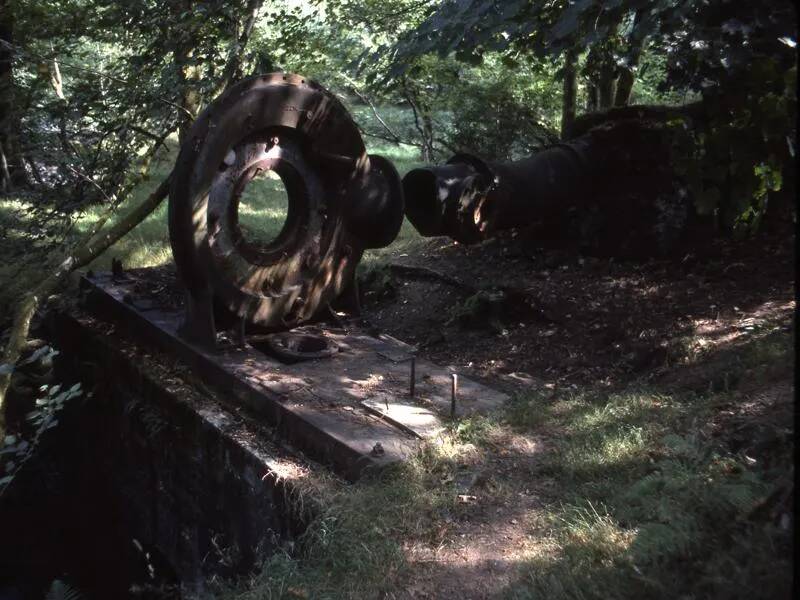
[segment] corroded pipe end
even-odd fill
[[[416,169],[408,173],[403,181],[409,219],[423,236],[447,235],[463,244],[475,243],[492,236],[498,231],[526,225],[537,219],[558,217],[566,214],[569,208],[581,205],[594,175],[602,162],[590,152],[590,146],[585,139],[546,148],[528,159],[506,163],[488,163],[470,154],[456,154],[445,165]]]
[[[422,236],[447,235],[462,243],[468,244],[480,241],[483,237],[476,215],[491,189],[494,178],[485,163],[470,155],[456,155],[446,165],[411,170],[403,179],[403,185],[406,204],[406,216]]]

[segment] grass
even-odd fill
[[[290,598],[382,598],[415,579],[414,565],[407,562],[408,548],[418,544],[432,544],[443,523],[458,517],[456,477],[464,463],[486,464],[499,452],[497,440],[513,436],[548,436],[550,447],[532,474],[513,475],[488,503],[514,502],[514,485],[536,487],[539,480],[556,482],[543,493],[545,504],[539,515],[529,515],[530,532],[539,542],[521,555],[512,584],[500,591],[499,597],[527,599],[692,598],[788,598],[791,586],[792,533],[781,516],[777,521],[760,513],[792,466],[792,436],[781,437],[764,455],[735,449],[725,428],[716,433],[711,426],[722,408],[745,404],[753,390],[765,387],[777,377],[791,378],[793,338],[780,332],[761,335],[731,355],[730,369],[756,372],[753,378],[733,384],[728,390],[701,394],[679,389],[671,391],[636,384],[611,395],[589,388],[562,394],[533,393],[517,397],[502,415],[459,421],[436,443],[428,445],[409,464],[317,499],[321,507],[295,551],[268,558],[260,576],[220,593],[221,599]]]
[[[434,523],[446,514],[456,510],[454,476],[458,466],[457,459],[472,448],[451,439],[442,439],[440,443],[427,445],[412,460],[355,485],[340,484],[325,489],[325,495],[314,500],[319,509],[293,553],[281,552],[267,559],[256,577],[218,592],[219,597],[241,600],[260,600],[284,598],[308,598],[323,599],[379,597],[391,591],[408,567],[400,540],[424,539],[430,537]]]
[[[754,458],[732,450],[723,433],[714,438],[708,426],[720,409],[743,400],[735,389],[703,395],[634,389],[604,399],[588,394],[543,403],[535,398],[521,399],[510,414],[509,424],[529,428],[534,410],[542,427],[558,431],[554,450],[541,468],[560,485],[558,502],[551,505],[547,514],[559,552],[532,560],[523,567],[524,577],[508,594],[520,598],[788,598],[791,582],[791,532],[773,521],[753,517],[760,505],[780,484],[780,473],[791,472],[791,439],[780,439],[772,456]],[[791,335],[780,333],[757,340],[736,354],[730,368],[768,373],[774,365],[781,365],[790,379],[793,352]]]

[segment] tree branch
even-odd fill
[[[356,86],[351,81],[351,89],[355,95],[369,106],[374,116],[384,129],[393,139],[394,143],[401,143],[401,139],[389,126],[380,115],[370,98],[360,92]]]
[[[247,19],[244,24],[241,33],[232,45],[229,54],[223,73],[222,79],[218,88],[220,92],[225,90],[232,84],[241,68],[244,52],[247,46],[260,10],[263,4],[264,0],[248,0],[247,11]]]
[[[92,69],[71,63],[60,61],[61,67],[85,72],[119,83],[130,86],[135,85],[132,81],[128,80]],[[55,61],[57,56],[46,56],[23,48],[10,43],[4,40],[0,39],[0,45],[9,50],[14,50],[19,53],[34,58],[45,61]],[[157,96],[156,99],[185,113],[190,119],[194,120],[194,115],[183,107],[161,96]]]
[[[46,276],[19,304],[14,314],[9,340],[5,349],[2,362],[12,366],[16,364],[27,339],[33,317],[42,300],[47,298],[59,288],[73,271],[87,265],[141,222],[168,196],[171,180],[171,173],[149,197],[131,211],[127,216],[101,236],[93,239],[86,239],[67,255],[54,272]],[[12,372],[0,374],[0,437],[5,436],[5,400],[12,374]],[[93,233],[100,229],[95,225]],[[105,223],[103,218],[101,225]]]

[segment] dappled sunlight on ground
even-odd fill
[[[796,305],[794,300],[789,301],[766,301],[748,310],[743,310],[736,306],[724,316],[717,315],[715,319],[697,319],[693,321],[694,331],[693,342],[698,349],[707,350],[722,346],[753,335],[763,334],[767,329],[771,329],[781,324],[794,313]]]

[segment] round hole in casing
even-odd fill
[[[278,238],[286,223],[289,207],[289,197],[283,181],[276,171],[271,169],[267,169],[259,172],[246,184],[238,201],[238,225],[245,240],[255,246],[266,246],[271,244]]]

